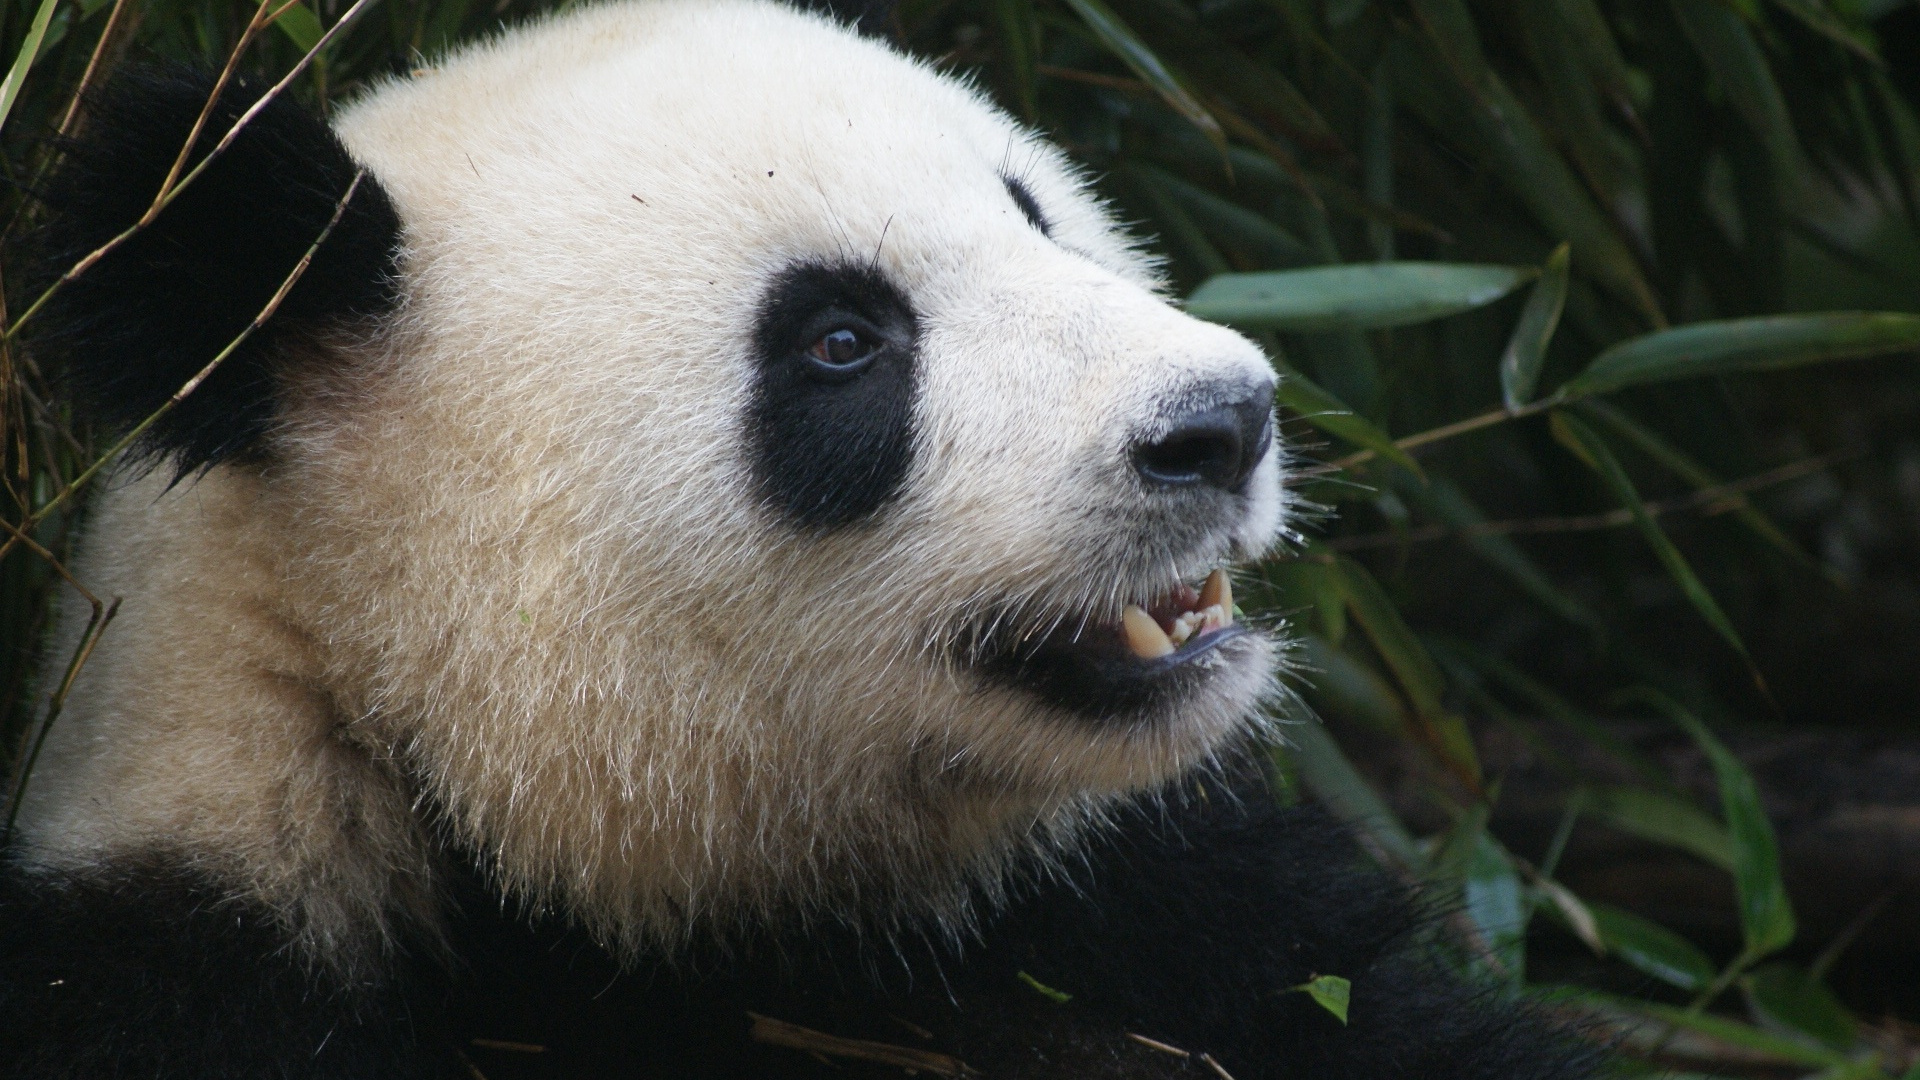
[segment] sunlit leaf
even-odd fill
[[[1734,874],[1742,931],[1748,953],[1759,957],[1790,945],[1796,933],[1796,920],[1782,880],[1778,848],[1772,824],[1766,815],[1753,777],[1724,744],[1693,714],[1659,692],[1640,687],[1629,696],[1666,715],[1690,735],[1706,755],[1714,771],[1722,802],[1722,810],[1733,844]]]
[[[1294,992],[1304,992],[1315,1002],[1335,1017],[1344,1025],[1348,1023],[1348,1014],[1351,995],[1351,985],[1349,980],[1338,976],[1322,975],[1313,978],[1304,984],[1291,988]]]
[[[1720,636],[1744,658],[1748,655],[1745,645],[1721,607],[1680,552],[1652,517],[1624,469],[1600,437],[1582,421],[1561,409],[1551,414],[1551,426],[1556,439],[1593,469],[1616,500],[1629,510],[1649,545],[1694,608]]]
[[[1801,1033],[1837,1050],[1850,1049],[1858,1036],[1858,1023],[1826,985],[1799,966],[1783,962],[1777,962],[1758,967],[1743,978],[1742,985],[1750,1004],[1763,1023]]]
[[[1420,468],[1413,458],[1394,444],[1390,436],[1356,413],[1336,396],[1320,387],[1283,361],[1275,359],[1275,367],[1280,376],[1275,393],[1277,402],[1296,413],[1313,426],[1364,449],[1372,450],[1383,458],[1419,473]]]
[[[1638,337],[1609,348],[1558,392],[1566,396],[1595,394],[1644,383],[1738,372],[1769,370],[1920,349],[1920,314],[1850,312],[1771,316],[1695,323]]]
[[[0,126],[3,126],[24,83],[26,77],[39,55],[39,51],[50,21],[58,5],[58,0],[42,0],[36,12],[14,61],[0,87]]]
[[[1226,148],[1226,139],[1219,123],[1139,36],[1101,0],[1066,0],[1100,41],[1129,67],[1171,107],[1200,129],[1223,153]]]
[[[1518,409],[1531,401],[1547,356],[1548,347],[1558,325],[1565,304],[1569,275],[1570,245],[1563,243],[1548,258],[1541,278],[1535,283],[1501,360],[1501,380],[1505,404],[1511,409]]]
[[[1239,326],[1303,333],[1386,328],[1428,321],[1481,307],[1505,296],[1536,274],[1531,268],[1473,264],[1398,262],[1319,267],[1262,273],[1220,275],[1206,281],[1187,301],[1187,310],[1198,317]]]
[[[1590,907],[1601,937],[1609,952],[1643,973],[1684,991],[1697,991],[1712,983],[1717,969],[1705,954],[1685,938],[1647,919],[1605,903],[1591,902]]]
[[[1686,851],[1717,867],[1730,871],[1735,869],[1733,840],[1725,826],[1689,802],[1675,796],[1643,788],[1620,786],[1602,786],[1590,790],[1589,808],[1594,817],[1623,832]]]

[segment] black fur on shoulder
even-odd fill
[[[1216,1057],[1235,1077],[1328,1080],[1570,1080],[1599,1074],[1604,1054],[1502,988],[1471,983],[1440,966],[1431,929],[1435,913],[1407,888],[1367,863],[1343,827],[1316,806],[1281,810],[1262,789],[1235,801],[1217,791],[1173,816],[1142,808],[1120,835],[1097,850],[1078,890],[1060,890],[1022,905],[990,933],[989,961],[1014,967],[1141,1034]],[[1303,993],[1292,990],[1319,975],[1338,975],[1351,981],[1350,1022],[1344,1025]]]
[[[447,1038],[434,1026],[437,978],[428,967],[404,974],[398,964],[381,982],[347,987],[302,963],[267,910],[178,862],[157,856],[76,873],[0,867],[0,1073],[16,1080],[93,1080],[104,1077],[222,1080],[436,1077],[451,1074]]]
[[[128,429],[159,408],[254,320],[325,227],[358,168],[327,125],[282,94],[257,115],[221,156],[146,228],[60,291],[26,327],[33,348],[91,417],[116,430]],[[136,452],[153,463],[171,456],[180,476],[228,459],[259,456],[276,416],[276,366],[305,335],[345,321],[376,319],[395,307],[399,223],[386,193],[370,175],[362,180],[341,219],[274,316],[144,437]],[[135,68],[89,95],[81,137],[61,145],[62,163],[44,193],[48,221],[33,239],[34,296],[83,257],[140,219],[161,186],[213,88],[213,77],[177,69]],[[201,160],[266,88],[255,80],[235,78],[210,116],[187,167]]]

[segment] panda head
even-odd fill
[[[823,17],[753,0],[657,0],[596,6],[505,34],[368,92],[325,129],[277,104],[142,240],[65,293],[42,340],[110,417],[144,415],[231,335],[162,334],[189,291],[245,271],[221,297],[270,293],[361,167],[361,191],[278,315],[149,436],[146,447],[207,484],[234,473],[285,551],[279,611],[325,658],[320,681],[348,744],[397,766],[450,833],[520,897],[566,908],[615,944],[642,945],[771,915],[859,912],[956,918],[1020,856],[1059,851],[1108,806],[1206,763],[1257,726],[1277,653],[1262,630],[1214,618],[1170,654],[1158,632],[1202,606],[1196,588],[1271,544],[1285,515],[1270,419],[1273,374],[1253,344],[1169,305],[1159,276],[1064,156],[961,84]],[[130,345],[101,324],[133,305],[147,365],[128,373]],[[285,254],[272,268],[230,269],[239,247]]]

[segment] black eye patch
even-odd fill
[[[1009,195],[1031,225],[1045,236],[1051,238],[1051,227],[1033,194],[1020,179],[1010,176],[1002,176],[1003,183]]]
[[[768,285],[754,323],[755,381],[746,420],[755,481],[767,502],[795,524],[817,528],[841,527],[871,516],[899,495],[914,454],[917,322],[905,296],[874,267],[855,263],[798,263],[781,272]]]

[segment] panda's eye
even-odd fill
[[[804,354],[814,372],[820,376],[835,380],[849,378],[868,365],[880,349],[880,344],[871,337],[852,327],[841,326],[828,331],[806,348]]]

